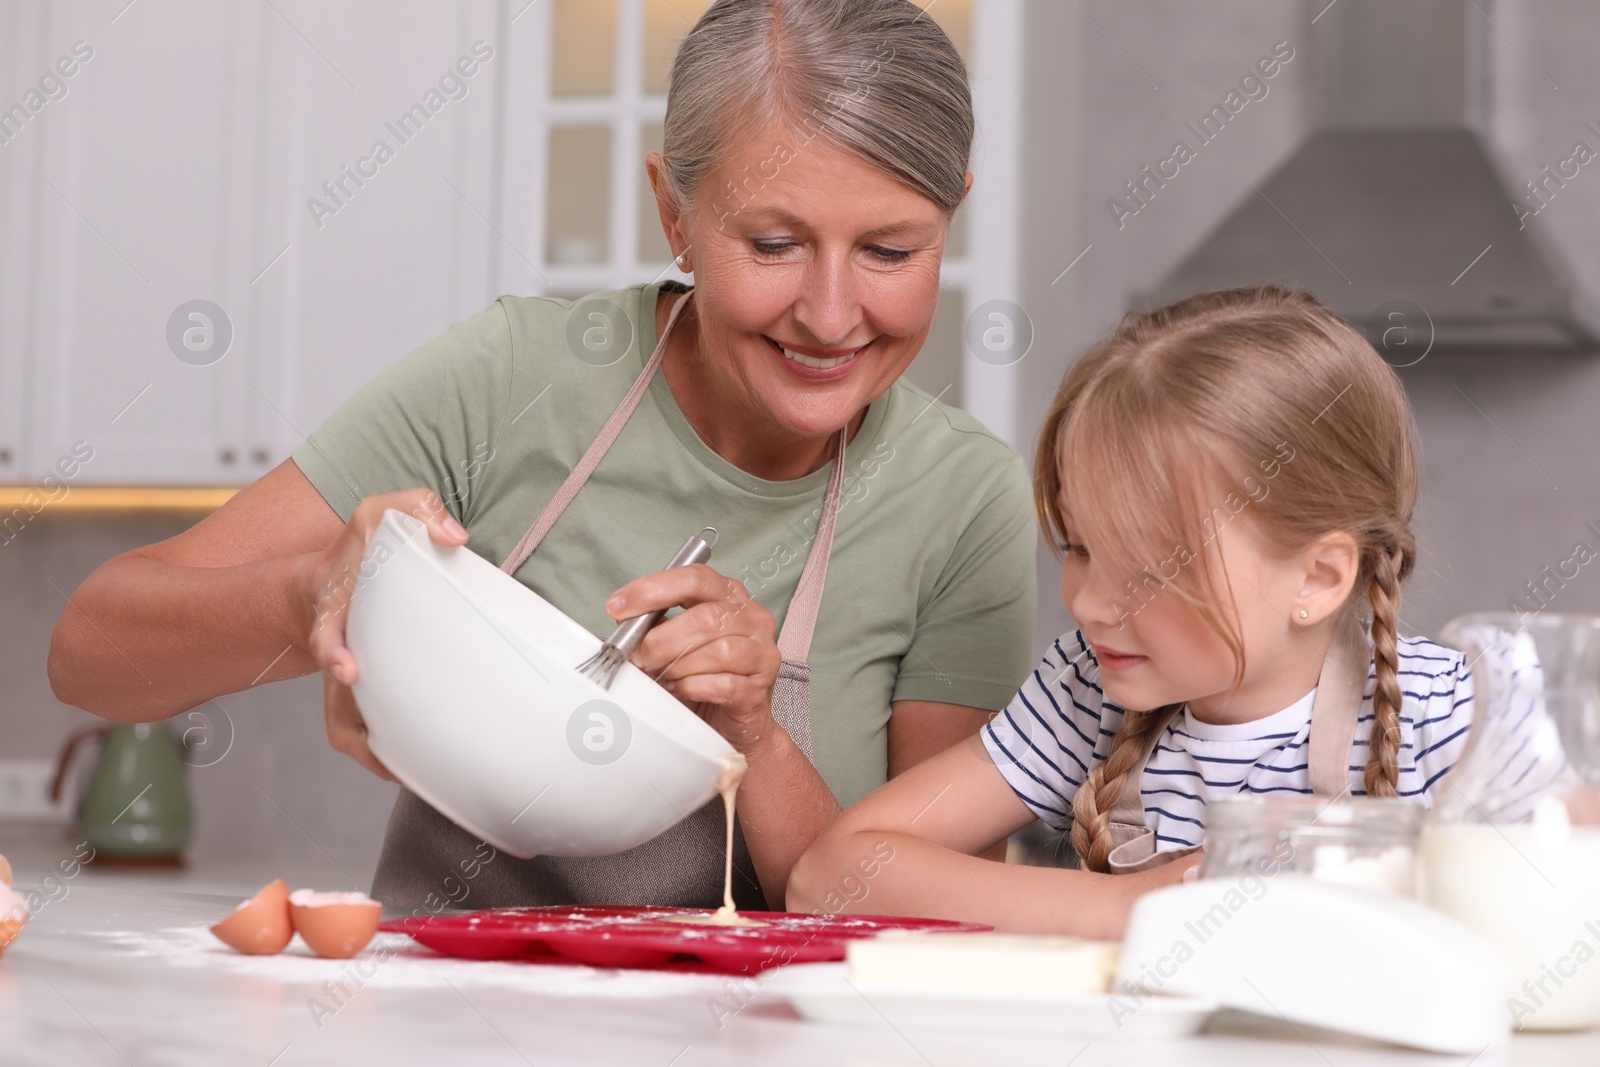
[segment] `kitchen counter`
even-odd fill
[[[980,1039],[873,1027],[826,1027],[805,1023],[778,997],[722,977],[448,960],[411,945],[399,935],[381,935],[364,956],[351,961],[317,960],[297,941],[280,957],[244,957],[217,944],[205,929],[271,877],[284,875],[291,885],[340,890],[348,878],[367,888],[371,863],[329,862],[295,871],[254,861],[208,861],[170,872],[86,868],[49,886],[39,880],[58,857],[12,853],[19,889],[35,888],[51,897],[0,960],[0,1062],[10,1065],[243,1065],[247,1067],[421,1063],[634,1065],[906,1065],[912,1067],[1006,1064],[1126,1064],[1341,1067],[1465,1064],[1469,1059],[1435,1056],[1288,1031],[1269,1033],[1238,1019],[1183,1041],[1039,1041],[993,1033]],[[1537,1067],[1600,1062],[1600,1034],[1518,1036],[1508,1048],[1482,1053],[1472,1067],[1509,1064]]]

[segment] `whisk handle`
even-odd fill
[[[666,609],[660,609],[625,621],[618,626],[607,643],[619,649],[625,658],[631,657],[646,631],[658,622],[666,613]],[[688,539],[667,565],[666,569],[703,563],[709,559],[719,536],[718,531],[712,527],[705,527]]]

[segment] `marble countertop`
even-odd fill
[[[248,1067],[418,1063],[640,1065],[664,1067],[722,1064],[948,1067],[1002,1063],[1086,1067],[1114,1064],[1343,1067],[1464,1064],[1470,1061],[1256,1027],[1242,1019],[1216,1024],[1201,1037],[1177,1041],[1049,1041],[992,1033],[972,1036],[899,1031],[890,1025],[824,1026],[802,1021],[783,998],[714,976],[445,960],[396,935],[381,935],[364,955],[349,961],[315,959],[297,941],[280,957],[244,957],[220,946],[204,929],[271,877],[285,876],[293,885],[343,889],[335,869],[366,886],[371,864],[341,861],[302,871],[250,861],[205,861],[167,872],[83,868],[65,878],[56,865],[71,847],[10,852],[20,890],[35,889],[46,901],[0,962],[0,1060],[9,1065],[152,1065],[227,1064]],[[1577,1036],[1522,1036],[1473,1060],[1473,1067],[1508,1064],[1536,1067],[1600,1062],[1600,1033]]]

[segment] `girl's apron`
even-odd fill
[[[391,909],[456,907],[473,908],[559,904],[642,904],[713,908],[722,902],[726,815],[719,796],[655,838],[626,851],[603,857],[537,857],[523,861],[491,850],[403,787],[390,818],[372,895]],[[841,429],[817,531],[777,642],[783,660],[772,693],[772,715],[809,760],[812,756],[808,654],[819,611],[841,492],[847,429]],[[693,295],[692,290],[677,300],[652,356],[629,391],[551,500],[500,567],[513,575],[558,520],[622,430],[662,362],[670,333]],[[739,908],[765,909],[766,904],[740,826],[735,825],[734,894]]]
[[[1309,743],[1308,769],[1314,795],[1331,799],[1344,795],[1349,789],[1349,757],[1363,697],[1370,656],[1363,637],[1355,627],[1347,627],[1337,635],[1323,663],[1313,703]],[[1155,832],[1147,825],[1142,799],[1142,777],[1146,765],[1171,721],[1181,712],[1183,704],[1165,706],[1138,762],[1130,771],[1109,818],[1109,830],[1115,845],[1107,860],[1110,873],[1133,873],[1157,867],[1197,852],[1199,845],[1157,852]]]

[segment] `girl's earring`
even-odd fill
[[[1308,610],[1303,608],[1299,610],[1299,617],[1302,619],[1307,619],[1309,616]]]

